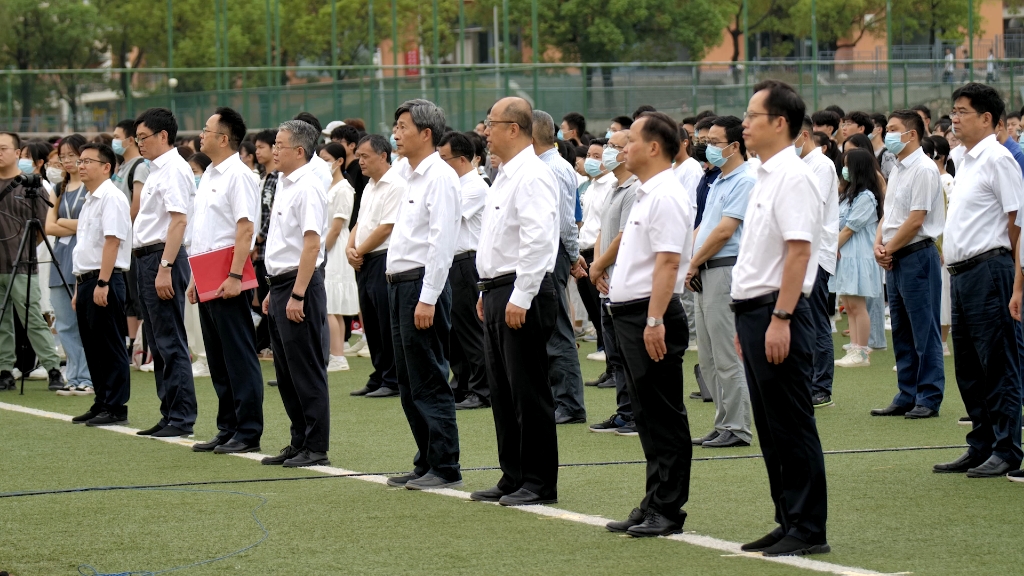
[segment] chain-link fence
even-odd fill
[[[1021,105],[1020,89],[1024,60],[979,60],[913,59],[896,61],[870,60],[779,61],[742,63],[641,63],[484,65],[163,69],[0,71],[0,118],[0,127],[21,132],[109,132],[118,120],[132,116],[151,106],[172,108],[183,131],[199,131],[216,106],[229,106],[241,112],[251,128],[272,127],[304,110],[314,113],[326,124],[329,120],[356,117],[364,119],[370,131],[385,132],[390,129],[393,111],[404,99],[428,98],[446,109],[451,127],[466,131],[482,120],[495,100],[506,95],[522,96],[557,119],[574,110],[587,117],[593,133],[602,133],[609,118],[630,113],[640,104],[650,104],[679,118],[710,108],[721,114],[742,114],[754,84],[768,78],[788,82],[801,93],[811,111],[834,103],[847,110],[886,111],[922,103],[942,111],[950,106],[949,96],[956,87],[970,80],[996,85],[1012,109]],[[232,89],[211,90],[217,84]]]

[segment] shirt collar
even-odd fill
[[[976,159],[984,152],[994,146],[1000,145],[994,134],[992,134],[979,142],[970,150],[966,152],[966,156],[970,156],[971,158]]]
[[[903,168],[908,168],[914,166],[926,157],[922,148],[919,148],[909,155],[908,157],[901,161],[897,158],[897,165]]]
[[[178,153],[176,148],[172,148],[166,152],[150,162],[158,167],[156,168],[162,168],[167,165],[173,160],[174,156],[181,157]]]
[[[671,168],[666,169],[652,177],[647,181],[641,184],[641,185],[637,191],[637,193],[649,194],[667,180],[671,179],[675,179],[675,176]]]
[[[226,174],[231,168],[237,164],[242,164],[240,157],[237,153],[231,155],[220,163],[215,166],[210,166],[220,174]]]
[[[108,191],[108,188],[112,188],[120,194],[120,189],[118,189],[111,179],[107,179],[93,192],[88,195],[98,200],[103,198]]]
[[[421,176],[431,167],[438,162],[444,162],[440,157],[439,152],[435,151],[422,160],[412,172]]]
[[[283,178],[291,183],[295,183],[305,175],[308,173],[311,173],[312,169],[311,165],[308,161],[307,163],[292,172],[288,175]]]
[[[398,168],[394,165],[392,165],[379,180],[375,182],[371,179],[372,184],[388,183],[392,182],[393,178],[398,174]]]
[[[819,146],[815,146],[808,154],[803,157],[803,161],[809,165],[817,156],[824,156]]]
[[[638,177],[634,174],[631,174],[629,178],[620,185],[616,185],[616,191],[628,188],[634,185],[638,181]]]
[[[533,149],[532,145],[526,147],[514,157],[511,160],[505,161],[500,165],[499,170],[510,178],[523,166],[530,157],[538,157]]]
[[[613,181],[617,181],[617,177],[615,176],[613,172],[609,172],[603,176],[599,177],[596,181],[598,183],[602,183],[602,184]]]
[[[472,169],[464,175],[460,177],[460,186],[464,186],[471,183],[475,183],[478,181],[483,182],[482,178],[475,169]]]
[[[745,162],[732,172],[730,174],[722,176],[717,179],[715,183],[727,181],[728,180],[735,176],[745,174],[750,170],[750,165]]]
[[[766,162],[762,161],[759,171],[770,173],[779,167],[790,161],[796,157],[795,149],[790,146],[785,148],[784,148],[773,156]]]

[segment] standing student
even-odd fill
[[[279,174],[273,156],[273,147],[276,136],[276,129],[269,129],[258,132],[255,136],[256,155],[257,161],[264,167],[264,176],[259,185],[260,191],[260,210],[259,225],[253,257],[254,268],[258,283],[255,305],[261,315],[261,321],[256,330],[256,349],[261,353],[270,348],[269,323],[262,311],[262,302],[269,292],[269,287],[266,283],[266,271],[265,258],[266,244],[269,233],[269,227]]]
[[[687,323],[680,298],[686,277],[693,239],[692,206],[682,186],[672,172],[671,165],[680,145],[678,127],[665,113],[649,112],[641,115],[631,126],[625,156],[627,167],[641,182],[619,245],[621,255],[611,279],[607,308],[613,322],[616,342],[622,355],[625,375],[637,429],[647,462],[646,495],[625,521],[608,523],[607,529],[637,537],[659,536],[681,532],[686,515],[682,507],[688,499],[692,445],[683,395],[682,359],[688,345]]]
[[[477,305],[478,316],[484,324],[484,347],[498,447],[498,458],[502,475],[495,487],[471,493],[471,499],[510,505],[543,504],[557,502],[558,457],[553,395],[547,379],[549,362],[546,346],[553,331],[558,308],[556,288],[552,278],[558,247],[558,184],[552,172],[533,150],[533,115],[530,105],[521,98],[510,97],[498,101],[491,109],[486,120],[488,148],[503,159],[484,208],[477,259],[481,295]]]
[[[331,349],[327,372],[350,370],[344,354],[346,327],[345,316],[356,316],[359,312],[358,292],[354,270],[348,262],[345,252],[349,236],[348,222],[351,218],[354,199],[354,192],[343,171],[346,157],[345,147],[333,142],[323,147],[318,155],[328,163],[333,177],[332,185],[327,194],[329,226],[325,242],[326,259],[325,272],[325,287],[327,295],[327,309],[331,340]]]
[[[413,471],[407,475],[390,478],[387,484],[417,490],[460,486],[462,482],[459,461],[459,443],[453,392],[448,384],[452,294],[448,281],[461,219],[459,175],[438,155],[437,148],[445,128],[445,112],[431,102],[416,98],[404,103],[395,111],[395,137],[398,151],[405,159],[402,176],[408,182],[396,216],[396,223],[389,248],[386,269],[389,293],[391,328],[402,405],[417,447]]]
[[[259,215],[259,192],[251,171],[242,161],[237,149],[247,130],[241,114],[230,108],[220,107],[207,121],[201,133],[201,149],[212,161],[203,175],[196,196],[189,251],[193,255],[234,247],[226,278],[222,280],[214,298],[200,303],[194,280],[190,284],[188,296],[191,303],[198,306],[200,324],[210,375],[218,398],[217,435],[208,442],[193,444],[193,450],[199,452],[232,453],[259,452],[263,428],[263,378],[257,354],[250,304],[253,298],[253,290],[242,290],[241,285],[244,264],[254,246],[254,232]]]
[[[135,134],[135,123],[133,119],[125,119],[116,125],[113,134],[112,148],[115,154],[124,157],[112,181],[123,191],[130,204],[133,221],[137,214],[144,184],[150,173],[150,166],[140,154]],[[140,297],[138,291],[137,264],[133,264],[125,273],[126,287],[126,311],[128,327],[129,346],[134,354],[134,343],[138,336],[138,329],[142,317]]]
[[[130,265],[131,227],[130,206],[126,198],[111,180],[116,160],[112,150],[103,144],[86,144],[79,149],[79,174],[88,193],[79,216],[82,223],[77,227],[79,240],[74,250],[72,271],[77,280],[72,306],[78,317],[78,327],[82,334],[85,359],[88,363],[95,392],[94,402],[87,412],[72,419],[73,423],[84,423],[89,426],[124,424],[128,419],[127,403],[130,393],[130,375],[128,351],[124,344],[127,328],[124,310],[126,291],[123,271]]]
[[[269,319],[278,389],[290,421],[291,441],[277,456],[264,458],[262,464],[300,467],[331,464],[326,455],[329,449],[330,411],[326,366],[329,349],[324,279],[321,267],[324,257],[322,237],[326,234],[326,194],[322,180],[310,164],[320,132],[306,121],[286,121],[278,127],[274,148],[274,157],[280,171],[280,176],[267,244],[266,261],[270,293],[263,303],[263,308]]]
[[[150,161],[151,173],[143,189],[133,231],[133,253],[138,266],[139,293],[142,304],[145,335],[153,355],[157,393],[160,400],[161,420],[155,425],[136,434],[158,437],[190,436],[197,416],[197,408],[191,362],[185,335],[184,314],[185,294],[189,280],[188,262],[183,242],[195,192],[195,180],[189,165],[172,146],[177,133],[177,121],[168,109],[152,108],[142,113],[135,122],[136,138],[142,156]]]
[[[822,211],[815,173],[793,153],[792,143],[799,133],[805,110],[804,103],[791,87],[773,79],[756,85],[743,120],[745,145],[757,151],[763,163],[758,169],[758,180],[750,195],[737,263],[733,272],[732,296],[737,328],[737,347],[741,353],[749,385],[754,418],[766,466],[778,526],[767,535],[740,547],[744,552],[762,552],[765,556],[804,555],[831,551],[826,538],[827,497],[824,458],[816,427],[810,387],[813,375],[814,329],[808,298],[817,277],[817,253],[822,231]]]

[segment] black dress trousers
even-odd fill
[[[95,278],[77,284],[76,313],[84,351],[89,368],[95,393],[94,404],[89,410],[96,413],[105,412],[119,416],[127,416],[127,404],[130,394],[130,358],[124,342],[127,334],[125,310],[126,287],[124,275],[116,271],[110,277],[106,307],[95,305],[93,298],[96,282]]]
[[[601,309],[602,301],[599,293],[596,287],[591,281],[587,274],[581,278],[575,280],[580,298],[595,329],[597,339],[596,343],[598,351],[604,349],[604,341],[603,328],[601,320]],[[589,267],[593,263],[594,257],[594,247],[582,250],[580,252]],[[610,365],[606,362],[606,373]]]
[[[515,331],[506,324],[504,313],[515,285],[509,284],[483,293],[484,323],[484,350],[491,393],[491,403],[497,438],[499,463],[503,474],[496,487],[508,495],[523,487],[546,499],[557,497],[558,456],[552,391],[548,383],[548,361],[547,344],[553,331],[558,310],[557,297],[551,275],[547,274],[543,279],[539,290],[527,312],[524,325]]]
[[[330,412],[326,370],[329,351],[329,330],[327,325],[326,300],[323,272],[319,269],[314,271],[305,293],[303,302],[304,320],[298,324],[288,319],[285,311],[293,289],[294,281],[271,284],[269,309],[270,331],[278,389],[291,424],[291,446],[297,449],[307,449],[313,452],[326,453],[329,447]]]
[[[640,505],[641,510],[653,510],[680,524],[686,519],[682,507],[687,503],[691,468],[692,446],[687,414],[684,402],[682,359],[688,345],[689,333],[685,312],[678,297],[672,297],[664,315],[666,354],[660,362],[654,362],[646,350],[644,340],[649,300],[609,304],[616,343],[623,364],[627,389],[635,422],[647,464],[646,493]]]
[[[226,440],[233,439],[247,445],[258,445],[263,431],[263,408],[264,386],[256,348],[256,335],[250,310],[254,290],[244,290],[236,297],[228,299],[219,298],[199,303],[200,322],[207,354],[207,359],[214,388],[218,396],[219,403],[217,417],[218,436]]]
[[[456,255],[449,273],[448,279],[452,294],[451,320],[452,324],[451,353],[451,370],[454,376],[456,396],[463,397],[469,393],[476,393],[486,404],[490,395],[483,349],[483,325],[477,314],[476,307],[479,294],[476,284],[478,280],[476,265],[475,252]]]
[[[366,386],[372,391],[384,386],[394,390],[398,389],[397,374],[395,365],[394,346],[392,341],[389,297],[385,271],[387,250],[364,255],[362,267],[356,274],[359,301],[364,325],[364,335],[371,354],[371,360],[374,370],[370,375]]]
[[[813,544],[826,543],[827,493],[824,461],[811,398],[811,384],[814,372],[815,330],[811,307],[805,298],[800,297],[790,322],[790,341],[789,356],[780,364],[769,364],[765,351],[765,334],[773,317],[774,302],[746,308],[737,303],[735,318],[755,424],[768,474],[771,496],[775,506],[775,518],[785,534]]]

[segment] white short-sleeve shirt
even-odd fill
[[[461,218],[458,236],[456,242],[455,254],[476,250],[479,242],[483,209],[486,204],[489,187],[483,179],[474,169],[460,177],[461,211]]]
[[[324,244],[328,226],[326,204],[326,193],[321,180],[308,163],[286,176],[282,174],[278,180],[266,246],[265,263],[268,275],[273,276],[289,272],[298,268],[304,245],[304,236],[306,232],[314,232],[320,236],[320,247],[315,265],[319,267],[323,263],[325,253]]]
[[[392,166],[378,181],[370,179],[365,188],[361,199],[357,222],[355,244],[356,248],[363,243],[377,227],[383,224],[395,224],[399,205],[405,192],[406,182],[400,175],[396,166]],[[389,237],[373,251],[384,250],[388,248],[390,241]]]
[[[890,173],[884,201],[884,218],[882,224],[882,242],[887,243],[894,237],[899,229],[909,217],[911,211],[927,211],[923,224],[908,244],[928,239],[936,240],[943,232],[945,217],[945,201],[938,169],[933,161],[925,155],[922,149],[919,148],[902,161],[898,160]]]
[[[73,273],[77,275],[100,270],[102,263],[102,255],[106,238],[110,236],[118,238],[120,242],[115,262],[115,269],[127,270],[130,266],[132,225],[130,213],[130,206],[124,194],[112,180],[106,180],[93,192],[87,195],[78,219],[77,242],[73,255]]]
[[[818,252],[819,265],[828,273],[834,275],[836,271],[838,246],[839,223],[838,178],[834,162],[823,154],[818,146],[802,158],[816,176],[823,210],[822,231],[821,240]]]
[[[191,214],[194,196],[196,191],[194,175],[191,168],[176,150],[173,148],[151,161],[150,174],[145,183],[141,194],[139,211],[134,222],[134,232],[133,247],[138,248],[165,242],[167,238],[167,230],[171,221],[171,213]]]
[[[254,224],[254,231],[259,229],[259,192],[257,184],[252,178],[252,173],[235,153],[218,164],[209,166],[202,177],[195,199],[189,253],[193,255],[235,245],[237,221],[246,220]],[[255,232],[250,249],[255,246]]]

